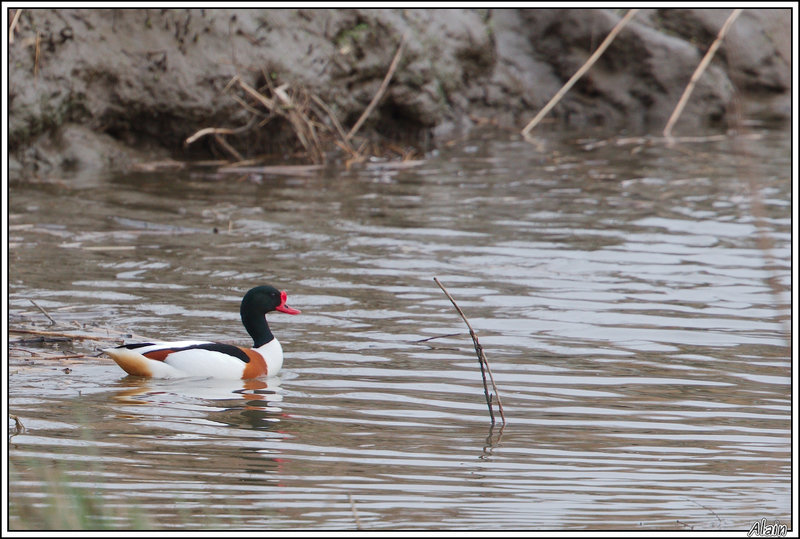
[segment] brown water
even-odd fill
[[[548,142],[539,150],[519,141],[474,140],[405,168],[373,164],[293,176],[218,175],[199,169],[191,172],[59,179],[10,186],[10,323],[49,324],[32,299],[62,326],[97,335],[106,327],[160,339],[186,338],[249,342],[237,316],[241,294],[253,285],[268,283],[286,290],[301,316],[272,315],[271,325],[287,357],[280,377],[266,381],[150,380],[128,377],[109,359],[41,360],[32,354],[93,354],[107,342],[12,343],[9,408],[27,428],[10,439],[10,527],[31,526],[30,515],[46,513],[71,493],[90,498],[82,526],[237,529],[748,529],[758,519],[791,524],[791,362],[788,348],[791,228],[790,140],[786,132],[764,132],[762,138],[666,148]],[[509,423],[504,429],[490,427],[478,366],[466,328],[432,277],[445,283],[469,318],[488,354]],[[772,242],[771,257],[758,244],[759,231]]]

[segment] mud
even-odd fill
[[[269,113],[231,81],[236,77],[273,99],[280,87],[316,125],[327,160],[343,156],[335,137],[322,138],[323,131],[335,133],[329,114],[322,113],[315,98],[324,103],[346,130],[354,124],[376,93],[405,34],[406,38],[399,64],[383,97],[353,141],[357,144],[367,141],[379,149],[419,154],[484,124],[517,131],[540,109],[589,56],[625,12],[620,10],[552,9],[274,9],[23,9],[9,45],[9,153],[12,178],[124,167],[158,159],[229,159],[268,155],[275,161],[304,161],[303,148],[288,117]],[[572,89],[537,131],[566,127],[582,130],[601,128],[640,134],[661,131],[698,63],[728,15],[729,10],[653,9],[640,11],[586,76]],[[743,112],[749,120],[788,122],[790,115],[790,72],[791,21],[789,10],[744,10],[695,90],[675,132],[729,128]],[[187,146],[186,138],[208,126],[229,129],[223,140],[209,135]]]

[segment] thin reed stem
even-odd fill
[[[525,127],[521,132],[522,136],[527,140],[529,139],[529,133],[542,119],[563,97],[575,83],[579,79],[587,72],[613,41],[625,25],[632,19],[639,9],[630,9],[626,15],[617,23],[597,49],[589,58],[562,87],[528,124]]]
[[[674,125],[680,116],[697,82],[704,72],[721,44],[724,37],[727,33],[733,23],[744,9],[738,8],[732,11],[720,30],[716,38],[695,70],[680,99],[668,121],[663,131],[663,136],[669,140],[672,140],[671,132]]]
[[[52,326],[57,324],[55,320],[50,316],[48,312],[35,301],[32,299],[30,299],[31,303],[39,309],[44,315],[46,317],[50,320]]]
[[[75,340],[113,341],[117,341],[122,340],[118,337],[105,337],[101,336],[79,335],[67,333],[50,331],[32,330],[9,328],[8,331],[12,333],[19,333],[55,337],[63,337]]]
[[[407,34],[404,34],[388,70],[378,90],[369,104],[357,121],[346,136],[345,140],[349,141],[357,132],[380,100],[385,92],[392,77],[399,63],[404,46],[407,39]]]
[[[485,396],[491,420],[493,426],[495,422],[495,419],[492,402],[492,398],[487,381],[487,375],[492,386],[503,425],[505,425],[506,421],[502,404],[489,364],[482,347],[475,332],[467,318],[452,296],[438,279],[439,278],[435,277],[433,279],[442,290],[451,302],[460,316],[467,326],[472,339],[481,370]]]
[[[9,44],[14,44],[14,37],[17,25],[23,9],[19,8],[15,12],[12,21],[9,26]]]

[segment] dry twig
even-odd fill
[[[399,63],[404,46],[407,39],[407,34],[404,34],[388,70],[378,90],[369,104],[347,135],[346,140],[351,139],[360,128],[382,97],[385,92],[392,77]]]
[[[14,14],[11,24],[9,26],[9,44],[14,44],[14,36],[19,19],[23,9],[17,9]]]
[[[36,34],[35,45],[35,52],[34,59],[33,76],[35,80],[38,76],[41,45],[41,34],[38,30]]]
[[[187,145],[191,144],[200,138],[212,134],[216,135],[223,134],[233,134],[237,132],[237,129],[223,128],[216,128],[210,127],[208,128],[200,129],[184,141],[184,144]]]
[[[333,113],[333,112],[323,100],[314,94],[309,95],[325,112],[331,120],[341,139],[341,143],[346,151],[353,155],[357,153],[350,143],[348,137],[341,124]]]
[[[459,335],[459,333],[453,333],[449,334],[441,335],[437,335],[430,337],[421,339],[413,341],[415,343],[421,343],[430,341],[436,339],[442,338],[451,337]]]
[[[442,290],[454,306],[458,313],[464,321],[469,330],[479,362],[483,381],[486,399],[492,424],[496,423],[492,403],[492,396],[489,391],[486,374],[488,374],[494,393],[503,425],[506,424],[502,403],[490,368],[481,345],[474,330],[463,312],[454,299],[438,279],[435,276],[433,279]]]
[[[22,351],[31,354],[31,358],[27,359],[27,361],[31,361],[35,359],[40,360],[57,360],[72,359],[83,358],[87,356],[84,354],[72,354],[54,355],[40,354],[40,353],[25,349],[12,347],[8,350],[13,350]]]
[[[622,29],[634,16],[640,10],[636,9],[630,9],[626,15],[617,23],[597,49],[589,58],[539,112],[524,128],[521,133],[524,138],[529,141],[529,133],[541,120],[562,98],[574,84],[579,79],[584,75],[604,52]]]
[[[711,61],[713,57],[731,26],[743,9],[737,8],[732,11],[723,25],[714,41],[701,61],[698,65],[678,102],[663,131],[663,136],[669,140],[672,140],[671,133],[673,127],[683,110],[692,92],[697,81],[702,75]]]
[[[315,172],[322,169],[323,165],[280,165],[248,166],[243,166],[236,164],[232,164],[229,166],[222,167],[217,171],[220,173],[239,173],[262,174],[269,174],[293,176],[310,176]]]
[[[214,134],[214,138],[217,143],[227,152],[231,155],[238,161],[244,160],[243,156],[236,150],[226,141],[222,135],[218,134]]]
[[[60,332],[33,330],[9,328],[8,331],[14,333],[32,334],[35,335],[55,337],[63,337],[75,340],[84,340],[107,341],[118,341],[121,339],[117,337],[110,337],[73,334]]]
[[[259,127],[276,116],[286,120],[311,161],[318,164],[325,160],[323,145],[320,139],[322,135],[335,137],[334,143],[350,154],[347,164],[348,168],[353,162],[364,162],[366,158],[363,153],[364,145],[354,149],[351,140],[383,97],[399,64],[407,38],[405,33],[401,41],[385,76],[378,90],[353,127],[347,134],[331,109],[322,99],[307,90],[301,88],[291,91],[287,83],[273,88],[269,75],[264,75],[271,97],[266,96],[258,89],[252,87],[236,74],[222,91],[227,91],[237,84],[244,93],[250,96],[267,111],[266,115],[259,108],[234,95],[233,99],[243,107],[253,117],[247,125],[236,129],[209,127],[201,129],[186,139],[185,144],[190,144],[207,135],[213,135],[218,143],[229,154],[239,161],[243,161],[243,157],[221,136],[240,133],[253,129],[257,123]],[[317,119],[312,119],[311,112]]]
[[[45,309],[41,307],[38,303],[31,299],[30,298],[31,303],[39,309],[44,315],[46,317],[50,320],[52,326],[57,324],[55,320],[49,315]]]

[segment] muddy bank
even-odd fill
[[[397,67],[383,97],[348,144],[378,153],[418,154],[484,123],[517,131],[537,112],[590,55],[624,13],[614,10],[433,10],[163,9],[109,10],[22,10],[9,43],[9,156],[13,176],[60,174],[88,169],[117,168],[161,158],[235,160],[263,156],[282,161],[308,162],[310,144],[318,143],[319,159],[347,158],[342,141],[375,96],[402,41]],[[661,131],[697,64],[728,15],[728,10],[641,10],[591,70],[558,105],[537,132],[556,126],[583,129],[602,127],[638,134]],[[748,119],[788,121],[790,110],[790,66],[791,26],[789,10],[745,10],[699,83],[676,129],[679,134],[709,128],[724,129],[733,123],[734,103],[744,104]],[[187,144],[185,139],[205,128],[220,128]]]

